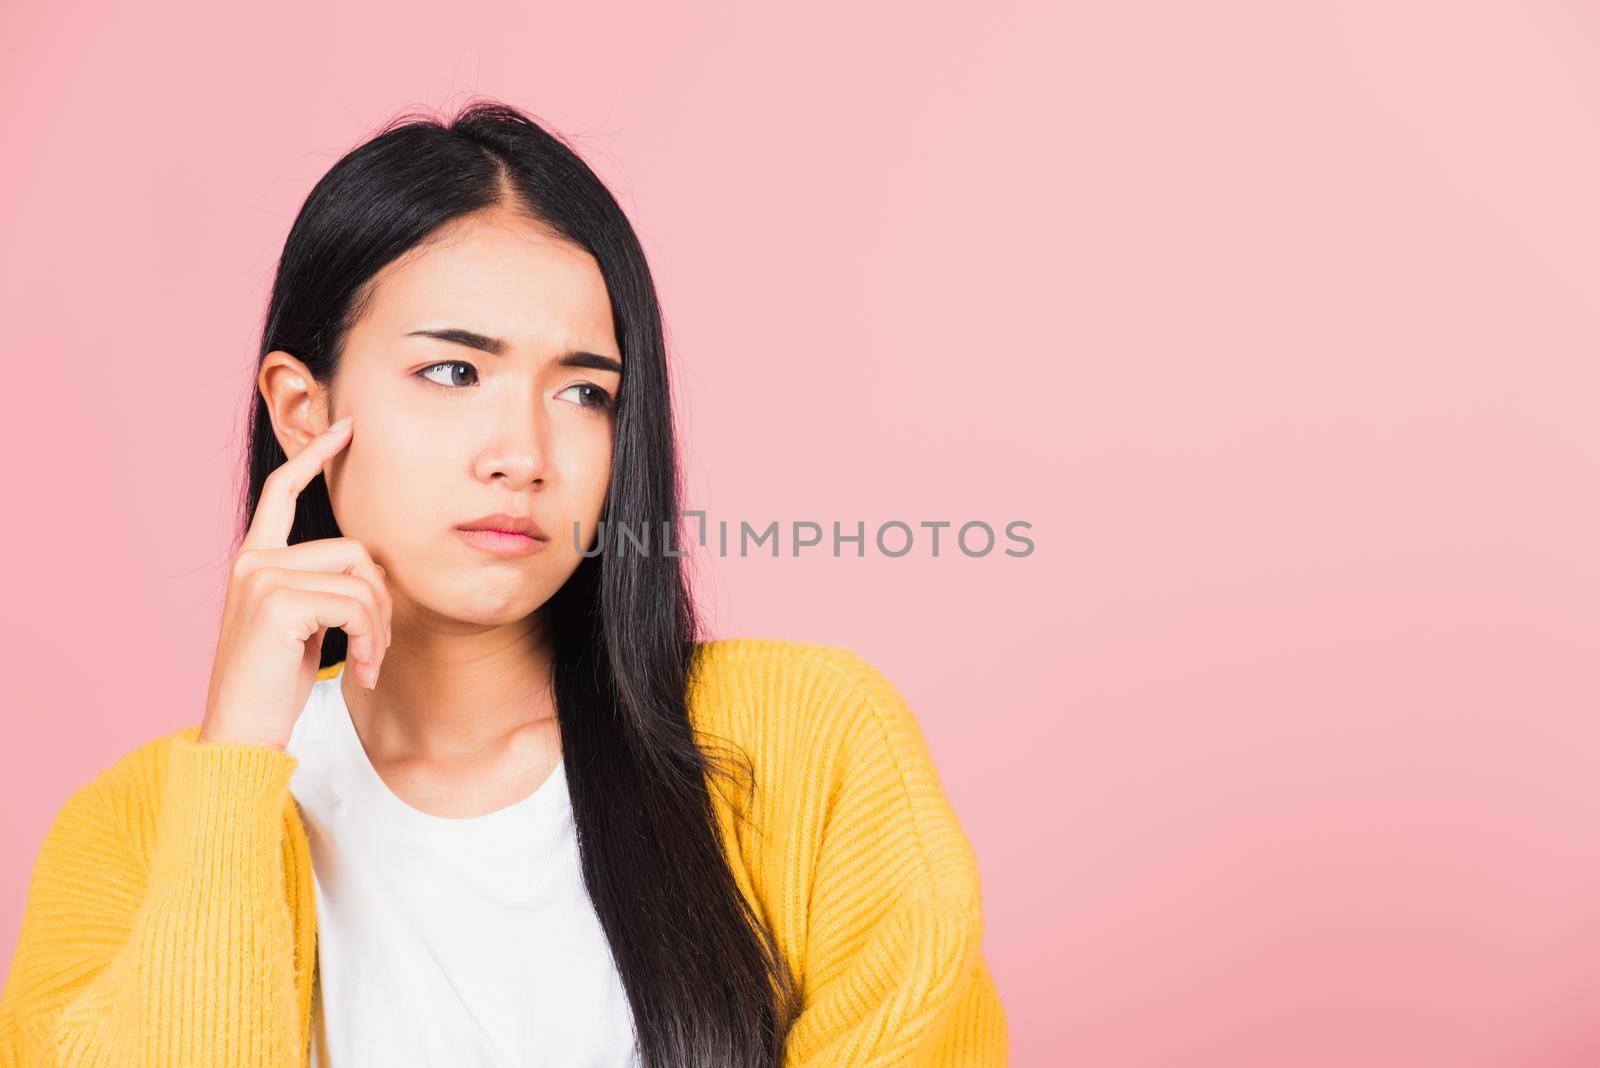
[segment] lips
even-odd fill
[[[521,535],[547,542],[547,536],[530,515],[523,515],[507,513],[492,513],[459,525],[458,529],[464,530],[496,532]]]

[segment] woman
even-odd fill
[[[611,194],[568,147],[510,106],[478,102],[447,123],[400,119],[337,163],[312,191],[285,241],[262,339],[242,521],[203,720],[141,746],[72,795],[48,831],[29,886],[20,939],[0,1004],[0,1065],[580,1065],[707,1066],[1004,1063],[1007,1025],[982,954],[978,869],[910,710],[883,676],[846,649],[773,639],[700,640],[676,545],[659,540],[679,514],[679,489],[660,308],[638,239]]]

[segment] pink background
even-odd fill
[[[1022,1066],[1568,1066],[1600,1059],[1600,499],[1595,471],[1600,328],[1600,21],[1588,3],[1085,3],[931,9],[923,4],[334,4],[5,5],[0,66],[4,502],[4,730],[0,774],[0,961],[9,962],[31,863],[51,816],[74,788],[138,743],[201,717],[254,352],[274,260],[298,203],[325,168],[403,106],[453,107],[474,93],[507,98],[573,137],[634,218],[659,276],[682,394],[693,504],[729,520],[1032,522],[1032,557],[702,558],[703,593],[718,635],[776,635],[852,647],[885,672],[913,704],[982,865],[990,956]]]

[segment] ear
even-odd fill
[[[258,386],[276,437],[286,456],[292,457],[332,423],[331,398],[301,361],[287,352],[275,349],[263,358],[258,377]]]

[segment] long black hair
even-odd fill
[[[754,787],[750,766],[692,731],[686,701],[695,663],[699,627],[680,557],[663,552],[603,552],[583,558],[573,575],[541,608],[554,655],[552,681],[584,879],[627,994],[645,1068],[749,1068],[777,1064],[798,1003],[793,977],[774,940],[738,889],[711,801],[709,773],[740,792]],[[595,257],[607,286],[623,362],[605,518],[632,531],[677,529],[681,493],[662,322],[653,280],[635,232],[609,190],[565,141],[508,104],[475,99],[448,121],[414,113],[400,116],[336,163],[315,185],[293,223],[278,264],[259,352],[282,350],[301,360],[321,384],[331,384],[348,332],[364,310],[374,274],[453,219],[496,206],[512,209]],[[286,461],[258,390],[252,410],[239,538],[250,528],[267,474]],[[341,536],[320,474],[302,492],[288,543]],[[333,627],[323,636],[322,667],[345,659],[347,635]]]

